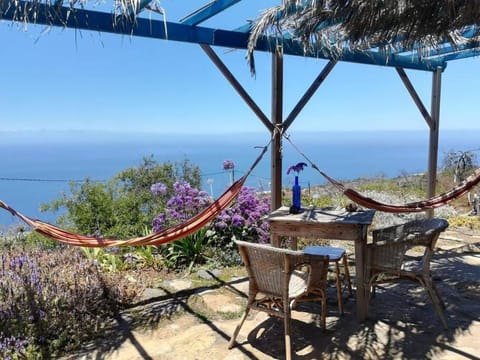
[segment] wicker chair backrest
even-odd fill
[[[311,285],[318,286],[326,281],[326,275],[328,267],[328,257],[324,256],[312,255],[306,254],[300,251],[294,251],[286,249],[273,247],[268,245],[251,243],[242,241],[235,241],[239,248],[240,253],[249,275],[250,281],[250,287],[257,292],[265,293],[274,296],[283,297],[288,291],[290,279],[292,272],[304,264],[308,269],[313,258],[315,260],[315,271],[308,270],[309,277],[306,282],[306,286]]]
[[[369,245],[368,255],[370,258],[368,261],[371,265],[386,268],[399,270],[403,264],[405,253],[410,249],[417,246],[425,246],[425,252],[422,261],[425,271],[429,270],[429,265],[432,254],[439,236],[448,226],[448,222],[443,219],[434,218],[430,219],[415,220],[404,224],[376,230],[372,232],[373,244]]]

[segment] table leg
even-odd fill
[[[296,251],[297,249],[297,237],[291,237],[293,236],[289,237],[290,245],[290,249]]]
[[[357,313],[357,320],[361,322],[365,321],[367,317],[368,305],[368,299],[366,295],[365,286],[365,264],[366,242],[366,230],[364,234],[355,240],[355,252],[356,274],[356,291]]]
[[[272,231],[271,234],[271,245],[274,247],[280,247],[280,236]]]

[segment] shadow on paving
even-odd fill
[[[454,345],[459,336],[468,335],[478,338],[479,334],[469,334],[472,323],[480,320],[480,254],[456,251],[436,252],[432,262],[432,271],[440,294],[446,306],[445,314],[450,329],[444,330],[424,289],[414,283],[404,282],[388,286],[380,286],[369,304],[369,318],[363,325],[356,321],[354,296],[345,299],[345,314],[339,318],[335,297],[328,307],[326,332],[317,326],[319,307],[315,304],[303,304],[297,309],[311,313],[310,323],[292,319],[292,343],[297,359],[391,359],[395,358],[418,359],[433,359],[446,350],[460,358],[479,359],[480,349],[478,345],[465,348]],[[202,291],[227,288],[238,293],[232,286],[245,279],[225,283],[218,279],[214,286],[185,290],[150,299],[141,304],[143,312],[132,317],[118,313],[115,326],[106,338],[93,345],[96,355],[86,359],[102,359],[115,351],[127,339],[134,345],[139,356],[144,359],[153,359],[149,353],[135,337],[131,331],[140,328],[159,326],[160,319],[169,317],[180,310],[193,316],[224,340],[222,345],[227,348],[231,334],[224,331],[212,320],[188,305],[189,297]],[[274,359],[284,359],[284,335],[283,320],[271,317],[267,317],[250,331],[241,330],[236,347],[247,358],[256,360],[254,349]]]
[[[292,324],[292,345],[298,359],[337,359],[341,358],[362,359],[422,359],[435,358],[443,351],[447,350],[457,358],[480,359],[480,333],[471,334],[469,329],[473,321],[480,321],[480,254],[459,253],[447,251],[436,253],[432,262],[432,271],[440,294],[446,306],[445,313],[449,327],[445,331],[435,312],[433,305],[422,287],[408,281],[377,288],[376,296],[372,297],[369,303],[369,319],[363,324],[358,323],[356,319],[354,298],[350,297],[345,304],[345,314],[338,318],[333,303],[329,307],[327,317],[327,331],[315,326],[315,316],[312,324],[293,319]],[[247,339],[239,344],[240,347],[248,344],[275,359],[284,358],[284,343],[283,320],[275,318],[268,318],[249,333]],[[452,345],[460,335],[468,335],[472,336],[472,347],[467,350]],[[308,304],[308,309],[299,309],[319,314],[320,307],[313,311],[314,304]],[[476,337],[477,348],[473,346],[473,341]],[[466,257],[472,257],[473,261],[465,261]]]

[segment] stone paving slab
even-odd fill
[[[294,312],[293,329],[293,345],[298,359],[435,359],[443,360],[458,359],[480,359],[480,251],[477,243],[471,241],[467,244],[455,239],[446,239],[433,261],[432,266],[439,291],[446,305],[446,314],[449,330],[443,329],[425,292],[414,284],[406,283],[378,289],[377,294],[370,302],[369,319],[361,324],[356,321],[354,297],[345,297],[345,315],[338,316],[335,297],[328,307],[327,330],[323,331],[316,325],[318,318],[318,307],[314,305],[305,306]],[[284,357],[283,324],[281,320],[253,311],[247,319],[238,337],[238,346],[228,351],[228,343],[242,311],[248,286],[247,282],[238,277],[225,286],[195,293],[196,301],[178,295],[176,306],[181,312],[155,322],[146,328],[136,327],[126,321],[119,325],[117,336],[93,347],[82,353],[73,355],[64,359],[144,360],[149,359],[229,359],[233,360],[254,359],[280,359]],[[220,317],[212,316],[212,312],[224,313]],[[462,246],[452,246],[447,241],[456,242]],[[233,318],[224,318],[225,313],[231,314]],[[197,308],[199,302],[206,306]],[[208,317],[204,311],[210,312]]]

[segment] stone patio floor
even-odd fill
[[[442,234],[432,266],[434,278],[447,308],[445,312],[449,326],[448,330],[443,329],[423,288],[407,282],[379,289],[370,302],[369,318],[364,324],[356,321],[354,297],[344,294],[345,312],[341,317],[338,313],[334,286],[329,289],[329,301],[327,319],[327,330],[323,331],[316,324],[318,309],[315,304],[303,306],[294,312],[293,329],[293,345],[297,359],[480,359],[480,236],[467,231],[461,231],[453,229]],[[211,286],[194,288],[189,279],[178,279],[159,289],[148,289],[139,305],[118,315],[114,330],[108,338],[89,345],[81,352],[68,356],[63,360],[82,359],[134,360],[141,359],[211,359],[284,359],[283,321],[262,313],[252,312],[245,322],[237,339],[238,345],[229,351],[228,343],[244,307],[248,284],[245,277],[239,277],[227,282],[219,281]],[[137,324],[134,319],[142,318],[141,324]]]

